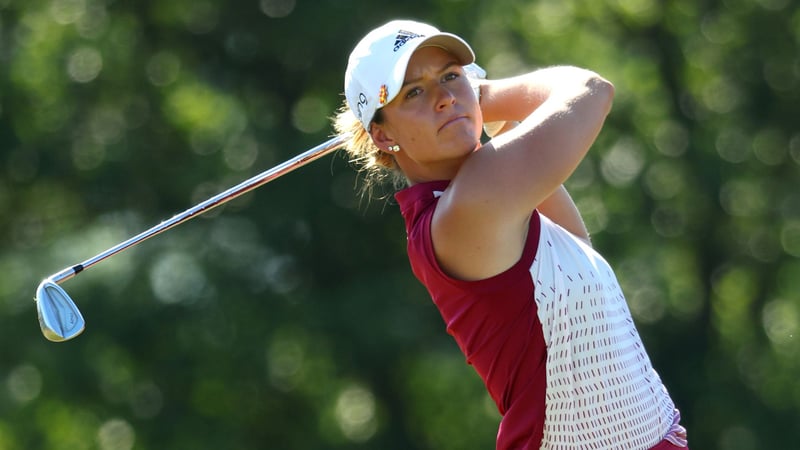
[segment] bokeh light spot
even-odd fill
[[[81,36],[87,39],[96,39],[107,32],[110,22],[109,15],[103,3],[99,2],[93,2],[85,7],[86,9],[75,24],[76,29]]]
[[[758,4],[766,10],[777,11],[783,10],[790,2],[790,0],[756,0],[757,5]]]
[[[294,388],[298,381],[298,377],[303,367],[305,358],[305,351],[299,340],[291,336],[280,336],[272,341],[267,350],[267,362],[269,378],[273,386],[283,391],[288,391]]]
[[[274,292],[280,294],[286,294],[296,289],[304,278],[302,269],[298,264],[296,258],[291,255],[273,255],[264,261],[258,268],[260,274]]]
[[[710,80],[706,83],[702,91],[702,101],[706,108],[714,112],[722,114],[731,112],[739,106],[742,96],[740,87],[733,81],[726,77],[721,76]]]
[[[575,199],[576,204],[581,212],[584,221],[588,231],[592,234],[604,231],[607,227],[609,222],[609,214],[607,206],[599,196],[595,194],[585,195]]]
[[[305,133],[315,133],[320,131],[328,125],[328,117],[330,113],[330,109],[328,105],[318,97],[314,96],[307,96],[298,101],[294,106],[292,113],[292,124],[299,130]]]
[[[640,173],[644,166],[645,162],[641,148],[637,142],[631,138],[623,138],[612,147],[609,152],[604,155],[601,162],[601,173],[606,181],[615,186],[621,187],[630,184]]]
[[[651,165],[649,169],[645,172],[644,182],[648,192],[653,198],[662,200],[673,198],[684,190],[686,183],[684,171],[682,167],[669,161],[657,161]]]
[[[790,154],[792,158],[796,164],[800,165],[800,134],[795,134],[790,141]]]
[[[203,34],[208,33],[215,29],[219,20],[219,16],[218,5],[209,1],[200,0],[196,0],[192,2],[190,7],[182,9],[182,19],[187,30],[195,34]]]
[[[135,432],[131,424],[124,420],[119,418],[109,420],[101,425],[97,433],[97,444],[101,450],[130,450],[134,447],[135,439]]]
[[[181,64],[179,59],[174,53],[167,51],[160,51],[151,56],[146,65],[145,70],[149,81],[156,86],[166,86],[171,84],[176,81],[180,73]]]
[[[719,440],[719,446],[720,450],[755,450],[759,448],[758,441],[753,431],[746,427],[740,426],[732,426],[732,427],[725,429],[722,433]]]
[[[6,383],[10,398],[19,404],[24,404],[36,399],[40,394],[42,387],[42,377],[40,371],[34,366],[30,364],[23,364],[12,369],[7,378]]]
[[[226,145],[223,151],[223,158],[225,163],[230,169],[238,171],[243,171],[252,167],[259,155],[259,145],[255,138],[250,135],[243,135],[234,139]]]
[[[784,162],[788,153],[789,143],[786,137],[779,129],[772,128],[759,131],[753,139],[753,151],[757,159],[766,165],[775,166]]]
[[[723,129],[719,132],[715,141],[715,147],[720,157],[729,162],[734,163],[740,163],[746,161],[750,155],[750,147],[749,149],[750,138],[739,128],[729,127]]]
[[[575,13],[573,3],[556,0],[543,0],[545,1],[532,2],[525,15],[535,21],[537,29],[544,33],[551,35],[558,35],[566,32],[573,23],[575,19]]]
[[[660,206],[655,209],[651,215],[651,222],[656,232],[665,237],[677,237],[682,235],[686,230],[687,219],[681,210],[673,207],[664,206]]]
[[[653,288],[644,287],[644,288],[634,290],[628,297],[630,306],[631,314],[639,321],[643,323],[654,323],[662,319],[666,311],[666,306],[664,296],[660,290]]]
[[[135,385],[130,394],[129,401],[131,410],[136,417],[146,419],[155,417],[161,412],[164,403],[163,394],[161,390],[158,386],[150,382],[142,383]]]
[[[53,0],[50,6],[50,14],[55,22],[61,25],[71,24],[79,21],[83,16],[86,11],[86,4],[85,0]]]
[[[337,399],[335,409],[335,416],[340,429],[346,438],[355,442],[364,442],[370,439],[374,435],[377,430],[376,405],[374,396],[372,392],[362,386],[354,385],[348,387],[341,391]]]
[[[79,83],[88,83],[92,81],[98,76],[102,69],[103,65],[103,58],[99,51],[90,47],[83,47],[76,50],[70,54],[67,60],[67,73],[72,80]]]
[[[615,2],[622,12],[630,19],[637,23],[638,25],[643,26],[655,23],[661,16],[661,3],[655,0],[617,0]]]
[[[296,4],[296,0],[260,0],[260,10],[266,15],[271,18],[282,18],[288,16],[294,9]]]
[[[194,301],[199,297],[206,285],[206,278],[201,267],[193,257],[187,254],[178,252],[170,252],[161,256],[154,264],[150,272],[150,280],[153,291],[157,299],[168,304]]]
[[[797,342],[797,335],[800,330],[800,312],[797,305],[787,300],[778,299],[770,302],[765,305],[763,309],[762,321],[764,329],[771,342],[778,348],[785,348]]]
[[[781,231],[781,243],[786,253],[795,257],[800,257],[800,221],[790,221],[785,223]]]
[[[673,121],[663,121],[657,127],[654,134],[654,143],[656,147],[662,154],[675,157],[684,154],[688,148],[689,144],[689,137],[685,127]]]
[[[734,179],[722,185],[720,189],[720,202],[724,210],[730,215],[736,217],[755,217],[761,215],[765,210],[768,204],[767,202],[770,197],[766,191],[766,188],[760,180]]]
[[[735,21],[728,15],[724,14],[710,14],[704,15],[700,28],[703,35],[708,41],[717,44],[726,44],[734,41],[737,36],[740,32]]]

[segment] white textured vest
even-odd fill
[[[661,441],[670,430],[677,413],[671,399],[648,358],[615,275],[605,260],[591,248],[545,217],[541,216],[541,232],[537,255],[530,269],[535,284],[535,299],[547,349],[547,368],[546,415],[541,449],[567,450],[588,449],[649,449]]]

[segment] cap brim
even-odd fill
[[[416,49],[433,46],[442,48],[457,57],[462,65],[467,65],[475,62],[475,55],[472,49],[464,40],[457,36],[449,33],[440,33],[426,38],[417,45]]]

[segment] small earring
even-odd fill
[[[396,153],[400,151],[400,146],[398,145],[390,145],[389,147],[388,145],[388,150],[389,150]]]

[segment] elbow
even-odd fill
[[[612,105],[615,93],[615,87],[610,81],[594,73],[587,82],[587,88],[589,89],[590,95],[604,107],[606,115],[609,113]]]
[[[592,70],[573,67],[571,73],[571,92],[579,102],[584,102],[594,110],[600,112],[604,117],[610,112],[615,94],[615,87],[611,82]]]

